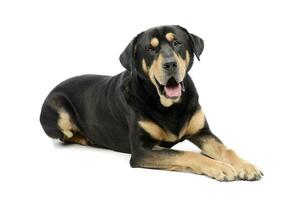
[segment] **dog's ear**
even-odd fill
[[[136,37],[132,39],[132,40],[127,46],[123,52],[121,54],[119,58],[120,61],[124,68],[125,67],[128,71],[132,71],[133,70],[135,57],[136,45],[137,35]]]
[[[185,32],[186,32],[189,38],[189,41],[193,51],[196,56],[198,60],[200,60],[200,56],[203,51],[204,47],[204,41],[199,37],[195,35],[190,33],[184,28],[178,25],[177,26],[177,27],[184,31]]]
[[[200,60],[200,56],[203,51],[204,47],[204,41],[199,37],[193,34],[189,33],[189,36],[192,42],[194,54],[195,54],[198,60]]]

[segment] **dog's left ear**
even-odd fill
[[[127,46],[124,51],[123,51],[119,57],[119,59],[121,63],[128,71],[132,71],[134,66],[135,53],[136,47],[135,48],[137,37],[137,35]]]
[[[204,47],[204,41],[199,37],[195,35],[190,33],[184,28],[178,25],[176,26],[188,34],[189,39],[191,47],[192,47],[192,49],[198,60],[200,60],[200,56],[203,51]]]

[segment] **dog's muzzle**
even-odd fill
[[[159,88],[159,92],[163,95],[168,98],[175,99],[181,96],[182,94],[185,90],[184,86],[183,81],[179,81],[173,76],[172,76],[168,78],[165,84],[160,84],[155,78],[157,85],[158,83]]]

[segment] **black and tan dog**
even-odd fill
[[[137,35],[129,44],[121,55],[120,62],[127,70],[115,76],[85,75],[72,78],[63,82],[53,89],[46,99],[42,107],[40,119],[43,128],[49,137],[61,139],[62,141],[102,147],[121,152],[131,153],[130,166],[135,167],[151,168],[189,172],[206,175],[221,181],[230,181],[238,179],[249,180],[257,180],[261,178],[262,174],[255,166],[238,157],[234,151],[227,148],[210,130],[204,114],[198,102],[198,94],[188,73],[193,63],[194,54],[198,59],[203,50],[204,44],[202,39],[190,33],[185,29],[179,26],[161,26],[152,28]],[[187,139],[196,145],[202,150],[202,154],[198,153],[181,151],[170,149],[173,145]]]

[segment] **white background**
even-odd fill
[[[0,121],[1,125],[0,150],[0,199],[158,199],[261,199],[272,198],[299,199],[299,194],[296,190],[299,186],[299,129],[300,98],[299,94],[300,8],[296,1],[253,1],[232,0],[228,1],[154,1],[67,1],[63,0],[41,1],[4,1],[0,2]],[[118,153],[106,150],[75,145],[65,146],[48,138],[43,131],[39,123],[39,114],[42,103],[49,91],[61,81],[72,76],[88,73],[115,75],[123,70],[118,60],[119,54],[136,34],[150,27],[165,24],[179,24],[185,27],[191,32],[203,38],[205,42],[205,48],[200,62],[196,62],[190,73],[198,90],[201,104],[204,109],[212,130],[230,147],[234,149],[243,157],[257,165],[265,174],[262,180],[257,182],[248,182],[242,181],[223,183],[198,175],[183,173],[143,169],[131,169],[128,162],[131,155]],[[193,146],[186,141],[176,147],[182,149],[198,150]]]

